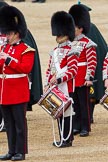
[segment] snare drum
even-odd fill
[[[55,86],[53,86],[50,88],[48,90],[44,95],[43,94],[41,98],[38,102],[38,104],[49,114],[55,119],[56,119],[60,118],[63,114],[63,110],[65,112],[71,104],[72,103],[72,99],[64,94],[58,87],[54,85]]]
[[[101,98],[99,103],[107,110],[108,110],[108,89],[106,89],[105,92],[104,96]]]

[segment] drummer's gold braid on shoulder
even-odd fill
[[[35,51],[35,49],[30,47],[29,45],[28,47],[22,54],[22,55],[30,51]]]

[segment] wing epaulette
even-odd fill
[[[81,45],[79,41],[73,41],[71,45],[71,49],[68,53],[68,57],[69,56],[74,54],[75,56],[75,54],[79,56],[82,50],[83,50],[83,46]]]
[[[98,47],[96,46],[98,45],[91,40],[89,40],[88,44],[87,42],[86,48],[94,47]]]
[[[35,51],[35,49],[29,46],[28,45],[28,49],[27,47],[25,51],[24,50],[22,54],[24,54],[30,51]]]

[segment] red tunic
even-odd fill
[[[11,56],[12,59],[8,65],[5,65],[5,60],[0,60],[0,104],[6,105],[13,104],[17,104],[27,102],[29,101],[30,94],[28,77],[27,73],[28,74],[29,74],[32,68],[34,60],[34,52],[35,50],[25,44],[26,43],[21,42],[21,43],[14,45],[13,46],[8,44],[5,47],[5,49],[3,45],[4,50],[3,51]],[[25,75],[27,76],[18,77],[18,78],[16,77],[20,74],[27,74]],[[2,74],[4,74],[7,76],[2,78]],[[8,78],[9,74],[12,77]],[[13,77],[16,76],[15,78]],[[16,75],[13,75],[14,74]]]
[[[72,79],[74,79],[75,75],[76,77],[78,66],[77,68],[78,59],[79,55],[78,57],[78,51],[74,51],[73,48],[72,44],[70,41],[66,41],[68,42],[65,42],[61,44],[59,44],[59,46],[52,51],[50,56],[49,65],[48,65],[49,67],[46,72],[47,83],[46,84],[50,82],[50,80],[52,77],[54,73],[58,73],[57,69],[55,67],[56,62],[54,62],[54,53],[57,48],[59,51],[58,55],[57,56],[59,61],[57,62],[59,62],[60,70],[63,70],[61,69],[66,68],[65,72],[63,72],[61,76],[57,77],[58,78],[56,79],[61,78],[61,82],[64,83],[62,82],[67,82],[68,92],[73,92],[73,84]]]
[[[95,73],[97,63],[96,50],[96,44],[92,41],[82,34],[78,37],[76,37],[76,40],[78,40],[80,44],[83,48],[83,49],[80,54],[79,59],[78,66],[78,70],[77,74],[75,78],[75,85],[76,87],[83,86],[86,80],[93,80]]]

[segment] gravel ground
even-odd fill
[[[28,124],[28,135],[29,153],[26,157],[25,162],[108,162],[108,111],[98,104],[95,108],[94,117],[94,124],[92,124],[92,130],[89,137],[79,137],[79,135],[75,136],[74,142],[72,147],[60,149],[61,148],[56,148],[52,146],[53,139],[52,126],[52,120],[50,116],[40,107],[34,104],[32,112],[27,112]],[[62,10],[68,11],[71,5],[77,3],[77,0],[47,0],[46,3],[41,4],[37,3],[33,3],[27,0],[26,2],[20,2],[22,3],[6,1],[11,5],[18,7],[24,14],[29,28],[33,35],[36,41],[38,47],[41,64],[42,74],[43,81],[45,76],[45,70],[47,65],[50,49],[51,51],[56,44],[55,39],[51,34],[50,23],[50,19],[53,13],[57,11]],[[82,0],[82,2],[92,8],[91,15],[92,22],[96,24],[102,33],[106,41],[108,42],[108,21],[107,17],[108,9],[108,0],[98,0],[100,1],[94,0],[89,1],[87,0]],[[0,154],[3,154],[7,152],[7,142],[6,135],[4,132],[0,134]],[[54,121],[55,127],[56,129],[56,121]],[[56,133],[57,135],[57,130]]]

